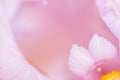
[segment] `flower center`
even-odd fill
[[[102,76],[100,80],[120,80],[120,71],[113,71],[111,72],[106,74]]]

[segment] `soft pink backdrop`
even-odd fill
[[[118,41],[109,30],[101,19],[100,17],[96,6],[94,0],[49,0],[47,1],[49,2],[44,4],[42,1],[32,2],[27,2],[28,0],[27,1],[23,3],[23,4],[12,21],[13,31],[17,41],[22,53],[23,53],[30,62],[32,64],[39,70],[50,77],[54,80],[69,80],[75,77],[74,76],[69,70],[68,65],[68,59],[71,46],[76,43],[76,44],[83,45],[86,49],[88,45],[90,40],[94,33],[97,33],[111,41],[117,48],[118,46]]]

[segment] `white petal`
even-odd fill
[[[94,62],[89,54],[87,50],[82,47],[80,47],[77,45],[73,45],[73,46],[70,53],[69,62],[69,66],[71,71],[78,75],[82,75],[86,74],[86,73],[89,69],[94,63]]]
[[[92,58],[93,57],[95,61],[98,61],[102,60],[112,58],[118,55],[117,52],[117,50],[113,44],[102,37],[101,37],[96,34],[95,34],[91,40],[89,46],[89,50],[91,54]]]
[[[22,0],[3,0],[4,4],[3,2],[4,6],[4,7],[6,11],[5,14],[6,12],[9,19],[10,19],[14,18],[12,17],[16,15],[15,14],[18,10],[22,2]]]
[[[117,20],[111,23],[112,24],[107,24],[112,33],[120,40],[120,19],[118,20]]]
[[[101,17],[111,31],[119,40],[120,38],[120,0],[96,0],[96,3],[100,13]]]

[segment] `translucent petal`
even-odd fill
[[[91,40],[89,46],[89,50],[91,54],[91,55],[95,61],[98,61],[106,59],[112,58],[116,56],[118,56],[117,50],[113,44],[107,40],[102,37],[101,37],[96,34],[95,34]]]
[[[3,7],[5,11],[4,13],[6,14],[6,15],[8,19],[12,19],[13,17],[14,15],[15,17],[15,14],[18,10],[19,9],[22,2],[22,0],[0,0],[3,2],[1,3],[5,5]]]
[[[120,0],[96,0],[96,3],[100,13],[101,17],[108,27],[119,40],[120,38]]]
[[[94,63],[94,62],[90,56],[87,50],[82,47],[80,47],[77,45],[73,45],[73,46],[70,53],[69,62],[69,66],[71,71],[78,75],[82,75],[86,74],[86,73],[89,69]]]
[[[4,65],[1,65],[0,74],[0,79],[3,80],[49,80],[49,79],[38,71],[32,66],[26,62],[25,61],[23,62],[19,60],[15,59],[17,60],[13,62],[10,60],[7,62],[11,62],[13,63],[8,63]],[[17,63],[17,65],[14,65],[14,63]],[[15,60],[14,58],[13,60]]]
[[[12,33],[10,29],[9,31],[10,27],[8,23],[8,21],[7,23],[5,19],[5,21],[0,18],[0,80],[47,80],[47,77],[46,77],[41,73],[38,72],[37,69],[36,69],[30,65],[19,50],[19,49],[14,38]]]

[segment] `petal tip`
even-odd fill
[[[74,73],[78,75],[82,75],[86,73],[89,68],[94,64],[94,62],[90,56],[87,50],[82,47],[79,47],[79,46],[75,44],[74,46],[73,44],[73,48],[72,46],[69,59],[69,69]]]
[[[102,37],[96,34],[92,37],[92,38],[89,45],[89,50],[91,54],[91,56],[95,59],[93,60],[98,61],[106,59],[115,57],[117,54],[117,50],[113,44],[109,41]]]

